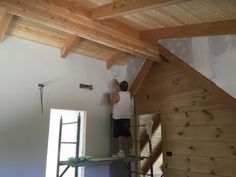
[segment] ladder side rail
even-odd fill
[[[153,154],[152,149],[152,144],[150,136],[149,139],[149,152],[151,159],[152,157],[152,152]],[[151,174],[150,172],[151,176],[152,177],[153,177],[153,162],[150,169]]]
[[[59,177],[60,167],[60,159],[61,149],[61,145],[62,131],[62,115],[60,119],[59,131],[58,146],[57,162],[57,170],[56,177]]]
[[[80,119],[81,121],[80,111],[79,113],[77,123],[77,130],[76,145],[76,149],[75,158],[77,159],[79,156],[79,149],[80,135]],[[75,167],[75,177],[78,177],[78,167]]]

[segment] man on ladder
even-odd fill
[[[117,158],[121,157],[125,157],[124,149],[125,143],[125,141],[128,141],[129,148],[130,150],[129,154],[134,154],[133,149],[132,150],[133,145],[130,131],[130,127],[131,107],[131,96],[129,91],[128,90],[129,85],[127,81],[122,81],[120,84],[115,78],[114,83],[114,85],[116,90],[114,94],[107,94],[107,99],[109,104],[113,106],[113,116],[112,114],[113,122],[113,136],[117,139],[119,151],[115,154],[111,156]]]

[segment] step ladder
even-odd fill
[[[152,134],[153,122],[150,118],[149,122],[148,120],[145,125],[140,125],[140,124],[136,122],[134,126],[130,126],[133,127],[135,132],[137,132],[137,129],[144,128],[146,130],[148,138],[149,157],[144,157],[148,159],[152,157],[153,152],[152,145],[152,140],[151,142]],[[141,171],[142,172],[138,171],[132,171],[130,172],[138,175],[143,175],[152,177],[154,176],[153,165],[151,165],[150,170],[150,174],[145,174]],[[138,117],[136,110],[136,98],[137,97],[133,96],[134,109],[133,111],[135,119],[137,117]],[[141,139],[137,140],[137,133],[135,136],[136,140],[134,140],[135,144],[136,149],[138,147],[137,143],[141,143]],[[138,153],[141,153],[137,155],[139,155],[142,153],[140,152]],[[131,177],[131,174],[130,175]]]
[[[146,130],[148,138],[148,143],[147,141],[149,150],[149,156],[147,157],[143,157],[145,160],[145,158],[148,159],[152,157],[153,150],[152,147],[152,142],[151,140],[152,134],[151,132],[153,124],[152,120],[150,118],[150,121],[147,121],[145,125],[135,125],[130,127],[133,128],[144,128]],[[135,171],[131,171],[130,173],[137,174],[142,175],[149,176],[153,177],[154,175],[153,169],[153,165],[151,165],[150,171],[149,175],[148,173],[146,174],[142,173],[144,172]],[[133,140],[135,143],[135,147],[137,147],[137,143],[141,143],[141,140]],[[131,177],[131,174],[129,176]]]
[[[79,112],[79,114],[76,122],[71,122],[63,123],[63,119],[61,115],[59,129],[58,147],[57,162],[57,166],[56,177],[61,177],[65,174],[69,167],[66,167],[60,175],[60,170],[61,162],[60,164],[61,152],[61,145],[64,144],[74,144],[76,147],[75,158],[78,158],[79,156],[79,149],[80,133],[80,128],[81,116]],[[76,141],[74,142],[62,142],[62,138],[63,126],[67,125],[71,125],[69,124],[77,124],[77,130]],[[78,168],[79,167],[75,168],[75,173],[74,177],[78,177]]]

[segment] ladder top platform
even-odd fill
[[[105,165],[113,163],[128,162],[140,161],[144,159],[144,157],[139,157],[131,156],[127,156],[129,157],[119,158],[107,157],[103,158],[99,158],[91,159],[87,161],[82,161],[77,163],[73,163],[66,161],[60,161],[60,165],[65,165],[73,167],[91,166],[96,165]]]

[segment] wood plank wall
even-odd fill
[[[164,169],[165,177],[236,177],[236,111],[223,104],[220,99],[215,96],[208,90],[201,86],[193,79],[170,63],[163,63],[159,64],[155,63],[152,67],[146,78],[140,88],[136,96],[137,104],[137,114],[143,114],[157,112],[161,114],[162,132],[163,140]],[[167,156],[166,152],[171,152],[173,156]]]

